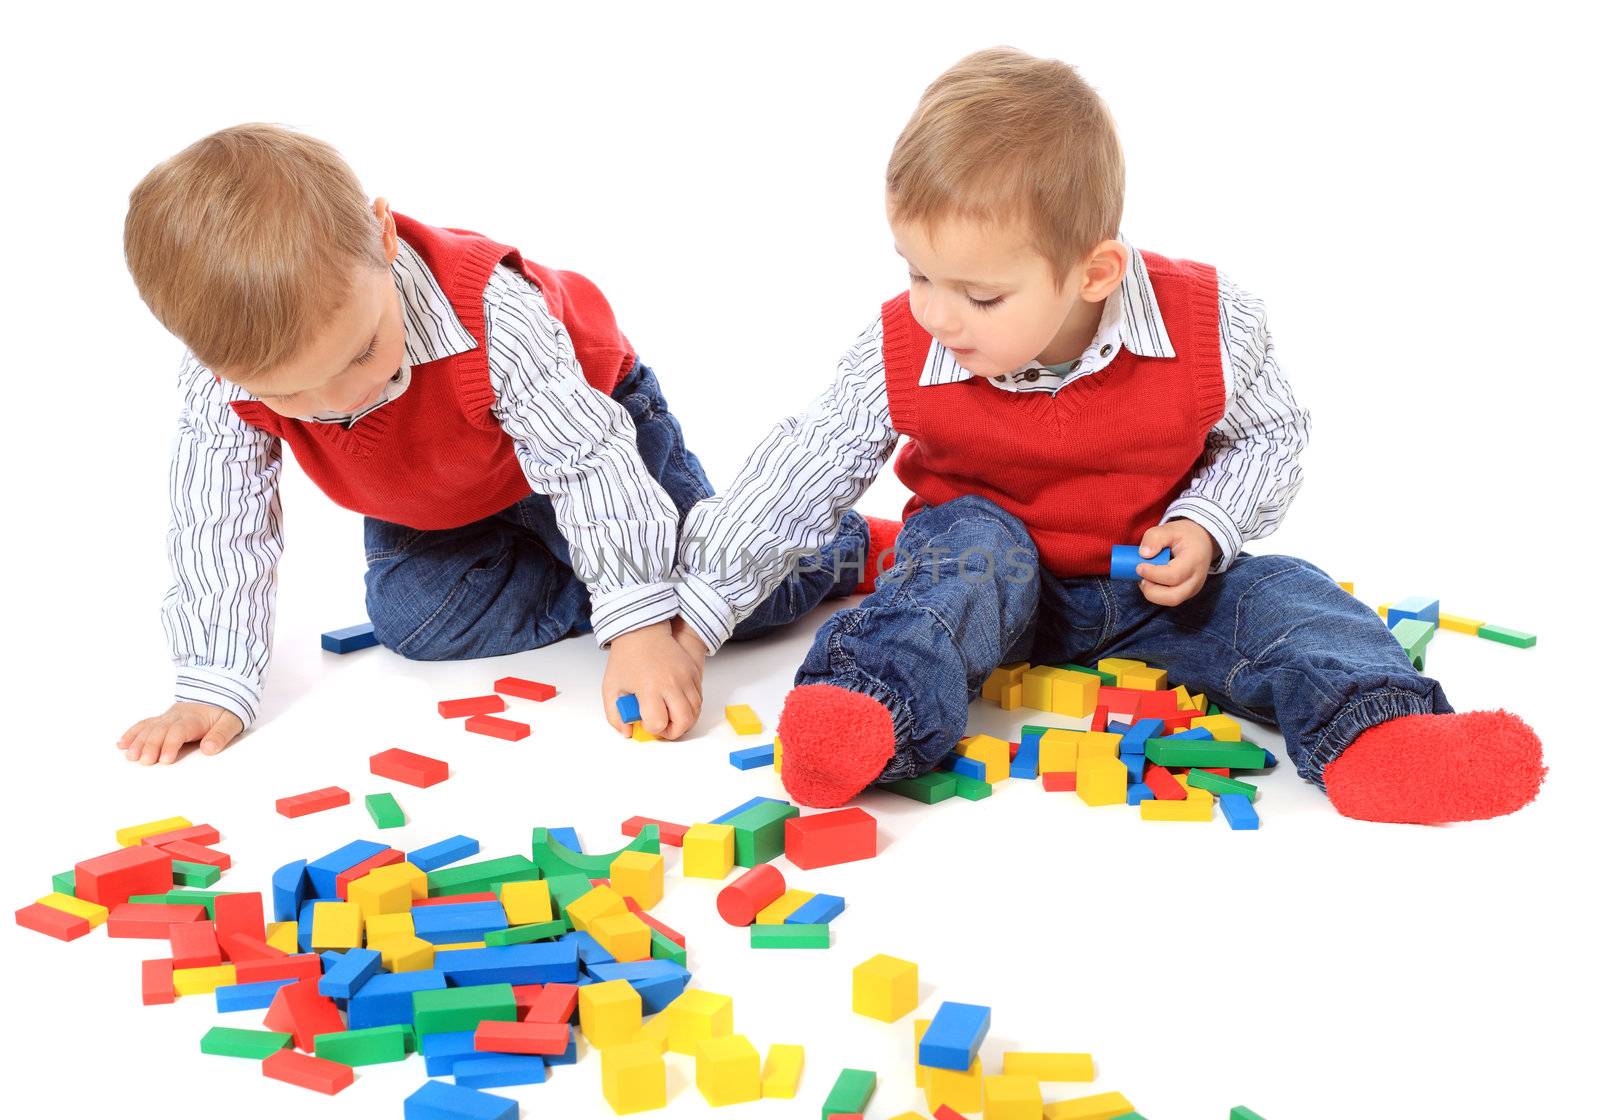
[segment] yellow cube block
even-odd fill
[[[983,1108],[984,1092],[983,1066],[981,1058],[975,1058],[967,1071],[957,1071],[928,1067],[925,1094],[929,1110],[936,1113],[941,1107],[947,1106],[957,1112],[966,1113],[977,1113]]]
[[[178,816],[117,829],[115,834],[116,842],[121,846],[131,846],[139,844],[145,837],[192,827],[192,822],[185,817]]]
[[[1119,672],[1119,686],[1132,689],[1151,691],[1165,690],[1167,686],[1168,676],[1167,670],[1141,666],[1129,668]]]
[[[733,1026],[733,1005],[730,997],[698,989],[691,989],[682,993],[662,1014],[670,1016],[668,1047],[673,1053],[694,1056],[701,1041],[731,1034]]]
[[[1116,678],[1116,687],[1123,687],[1122,675],[1127,669],[1142,668],[1147,667],[1143,661],[1133,659],[1113,658],[1107,658],[1097,661],[1095,668],[1099,671],[1113,674]]]
[[[1197,788],[1188,789],[1188,795],[1184,801],[1163,801],[1148,799],[1140,802],[1141,818],[1145,820],[1167,821],[1204,822],[1212,820],[1214,797],[1209,791]]]
[[[601,946],[621,963],[649,960],[651,956],[651,929],[645,923],[631,912],[606,915],[592,922],[588,931]]]
[[[670,1032],[671,1018],[663,1011],[644,1021],[639,1031],[627,1045],[642,1043],[650,1045],[659,1053],[666,1053]]]
[[[815,897],[815,893],[796,889],[789,889],[775,901],[758,912],[755,920],[757,924],[783,924],[790,915]]]
[[[609,877],[612,888],[626,898],[630,898],[643,909],[650,909],[661,901],[664,891],[664,859],[660,854],[637,851],[624,851],[612,861]]]
[[[718,1107],[761,1099],[762,1083],[759,1054],[745,1036],[731,1034],[700,1041],[696,1049],[696,1085],[710,1106]]]
[[[350,949],[362,946],[363,919],[360,907],[354,902],[317,902],[313,908],[313,928],[311,942],[312,950],[318,952],[333,949]]]
[[[93,929],[105,922],[108,915],[108,908],[92,902],[59,892],[53,892],[36,900],[39,903],[65,913],[71,914],[86,919]]]
[[[1380,616],[1386,620],[1388,611],[1392,604],[1388,603],[1384,603],[1377,606],[1375,609]]]
[[[749,705],[740,704],[725,706],[725,716],[737,735],[750,735],[759,734],[762,730],[761,720]]]
[[[1022,675],[1030,666],[1026,663],[1014,663],[1012,664],[999,666],[989,674],[980,690],[980,698],[1001,704],[1005,691],[1012,685],[1020,684]]]
[[[175,993],[180,996],[211,994],[219,987],[236,984],[236,972],[234,964],[225,965],[173,970],[173,981]]]
[[[1086,805],[1101,806],[1126,803],[1129,771],[1119,760],[1092,759],[1088,761],[1080,761],[1077,773],[1076,794]]]
[[[1021,676],[1023,706],[1042,711],[1051,711],[1054,680],[1064,672],[1049,666],[1033,666],[1025,671]]]
[[[596,886],[566,906],[565,914],[573,929],[579,931],[588,930],[591,924],[604,917],[629,912],[624,899],[617,891],[608,886]]]
[[[631,725],[631,737],[634,741],[643,742],[652,742],[657,740],[657,737],[645,729],[642,722],[636,722]]]
[[[1003,1074],[1028,1077],[1040,1081],[1062,1081],[1075,1082],[1092,1081],[1094,1077],[1093,1057],[1086,1053],[1048,1052],[1008,1052],[1003,1055]]]
[[[1208,706],[1208,700],[1206,694],[1203,693],[1193,694],[1191,705],[1192,709],[1203,714],[1206,710]]]
[[[266,943],[274,948],[291,955],[298,953],[298,921],[270,922],[266,928]]]
[[[1004,687],[1001,691],[998,703],[1002,710],[1012,711],[1022,708],[1023,690],[1021,682],[1016,682]]]
[[[920,1044],[923,1036],[931,1023],[931,1019],[915,1019],[914,1024],[914,1043],[912,1048],[915,1083],[917,1088],[927,1089],[927,1077],[931,1067],[922,1066],[917,1060],[917,1056],[920,1052]]]
[[[982,762],[985,768],[985,781],[991,785],[1009,777],[1009,770],[1011,759],[1009,743],[994,736],[979,734],[966,738],[956,749],[958,754]]]
[[[1077,718],[1092,716],[1098,701],[1098,695],[1101,682],[1099,677],[1072,671],[1064,671],[1052,681],[1050,709],[1052,713]]]
[[[424,895],[417,895],[411,876],[401,869],[412,866],[407,864],[396,864],[376,869],[350,884],[347,893],[347,901],[358,906],[364,918],[382,915],[408,912],[415,898],[425,897],[426,876],[418,870]]]
[[[1242,728],[1236,720],[1225,714],[1207,716],[1197,717],[1191,721],[1191,728],[1203,728],[1210,731],[1214,740],[1224,742],[1242,742]]]
[[[396,973],[427,970],[433,967],[436,946],[429,942],[411,935],[403,935],[389,938],[371,947],[379,952],[382,965],[387,971]]]
[[[855,967],[852,976],[852,1008],[856,1013],[885,1022],[895,1022],[913,1010],[918,1002],[918,967],[915,963],[879,953]]]
[[[734,833],[730,826],[719,824],[694,824],[685,832],[682,847],[682,867],[684,876],[721,880],[726,877],[733,867],[735,851]]]
[[[797,1095],[798,1086],[804,1063],[804,1047],[799,1045],[774,1044],[769,1047],[768,1053],[762,1072],[761,1094],[763,1098],[792,1099]]]
[[[1119,759],[1121,737],[1119,733],[1086,731],[1081,733],[1078,750],[1078,764],[1080,772],[1087,761],[1114,761]]]
[[[1477,636],[1485,623],[1481,620],[1470,619],[1462,616],[1445,613],[1440,613],[1439,626],[1443,629]]]
[[[1030,1077],[1015,1075],[998,1075],[985,1078],[983,1112],[984,1120],[1041,1120],[1043,1112],[1042,1092],[1038,1081]]]
[[[1075,772],[1077,768],[1079,747],[1085,732],[1051,728],[1040,737],[1040,750],[1039,769],[1041,773],[1054,773]]]
[[[638,993],[626,980],[615,980],[585,986],[579,989],[579,1015],[580,1029],[590,1044],[601,1049],[613,1045],[631,1041],[642,1025],[642,1002]]]
[[[666,1067],[661,1051],[648,1041],[616,1044],[601,1051],[601,1071],[603,1096],[618,1115],[662,1108],[666,1105]]]
[[[409,938],[415,935],[413,914],[408,910],[404,912],[371,915],[364,919],[364,932],[367,945],[376,948],[379,944],[398,938]]]
[[[1116,1092],[1109,1092],[1096,1095],[1051,1103],[1044,1108],[1044,1120],[1111,1120],[1134,1111],[1133,1106],[1123,1094]]]
[[[1349,594],[1354,595],[1355,593],[1355,586],[1353,581],[1338,581],[1338,586]]]
[[[548,882],[544,880],[507,882],[499,887],[499,898],[506,912],[508,924],[514,926],[540,924],[552,921],[554,914]]]

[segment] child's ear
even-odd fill
[[[373,211],[380,223],[382,243],[386,261],[391,264],[398,256],[398,235],[394,217],[385,198],[379,197],[373,202]]]
[[[1130,266],[1130,255],[1127,247],[1120,240],[1108,239],[1095,246],[1091,251],[1085,271],[1082,298],[1093,303],[1103,300],[1119,287]]]

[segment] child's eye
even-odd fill
[[[357,365],[365,364],[371,360],[375,354],[378,339],[375,335],[366,352],[355,361]]]
[[[969,295],[967,298],[972,305],[981,309],[990,309],[998,305],[1003,302],[1004,297],[995,297],[985,300],[981,300],[974,298]]]
[[[910,272],[910,282],[913,284],[926,281],[926,277],[923,276],[914,272]]]

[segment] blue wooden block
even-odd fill
[[[503,905],[497,901],[447,903],[415,908],[411,911],[415,936],[435,944],[446,944],[481,941],[487,931],[508,929],[508,922]]]
[[[618,979],[627,981],[641,997],[643,1014],[650,1015],[658,1013],[685,989],[690,978],[689,970],[663,959],[637,962],[596,964],[588,970],[598,983]]]
[[[1212,741],[1214,737],[1210,730],[1203,728],[1192,728],[1164,736],[1153,736],[1157,739],[1182,740],[1197,740]]]
[[[1010,776],[1015,779],[1037,780],[1038,776],[1040,737],[1037,733],[1021,736],[1017,753],[1010,764]]]
[[[558,939],[558,943],[568,943],[574,946],[585,968],[590,968],[595,965],[615,962],[615,957],[586,931],[570,931]]]
[[[347,1000],[381,969],[381,955],[376,951],[363,948],[353,948],[341,955],[331,967],[326,967],[318,985],[318,993],[331,998]]]
[[[300,953],[312,953],[311,942],[314,920],[314,910],[318,900],[308,899],[302,906],[297,918],[297,945]]]
[[[404,1100],[403,1120],[516,1120],[520,1113],[519,1103],[515,1100],[444,1082],[431,1080]]]
[[[442,973],[451,987],[460,987],[503,983],[515,985],[576,982],[579,972],[579,957],[577,945],[571,942],[553,941],[505,946],[441,951],[435,954],[434,969]]]
[[[764,745],[733,751],[729,754],[730,764],[742,771],[773,765],[775,757],[774,744],[770,743]]]
[[[350,1000],[348,1006],[348,1028],[352,1030],[385,1025],[413,1023],[413,992],[444,989],[447,985],[444,975],[435,969],[390,974],[381,973],[371,978]]]
[[[456,1060],[480,1056],[482,1052],[475,1050],[475,1030],[447,1032],[424,1035],[421,1040],[420,1049],[425,1061],[425,1072],[430,1077],[451,1075]]]
[[[387,845],[365,840],[356,840],[308,864],[306,870],[314,897],[329,900],[338,900],[337,887],[337,875],[372,857],[389,850]]]
[[[1123,753],[1119,757],[1124,766],[1128,769],[1131,783],[1136,784],[1142,782],[1146,760],[1145,754],[1139,753]]]
[[[321,645],[324,650],[338,654],[345,654],[373,646],[378,644],[372,623],[368,622],[362,624],[326,632],[321,635]]]
[[[1384,620],[1391,631],[1402,619],[1415,619],[1430,622],[1437,628],[1440,621],[1440,601],[1423,596],[1411,596],[1389,606]]]
[[[786,920],[784,924],[828,924],[845,909],[845,899],[839,896],[828,894],[817,894],[792,913]]]
[[[544,1060],[547,1066],[564,1065],[571,1065],[576,1063],[577,1059],[576,1034],[576,1028],[570,1028],[568,1048],[560,1055],[545,1055]]]
[[[1246,795],[1237,793],[1223,793],[1218,798],[1222,812],[1232,830],[1259,830],[1259,816]]]
[[[1264,755],[1264,769],[1270,769],[1275,768],[1278,763],[1276,756],[1268,749],[1262,747]]]
[[[637,697],[632,694],[623,694],[616,700],[616,706],[620,719],[625,723],[634,723],[640,721],[641,717]]]
[[[725,813],[709,822],[715,824],[724,824],[742,813],[763,803],[790,804],[790,802],[772,798],[758,796]]]
[[[479,841],[461,834],[416,850],[407,855],[406,860],[424,872],[430,872],[438,868],[478,854],[480,850]]]
[[[296,919],[307,896],[308,884],[306,875],[307,861],[299,860],[280,867],[272,874],[272,892],[275,921],[288,921]]]
[[[1153,557],[1147,560],[1140,556],[1138,545],[1114,545],[1111,550],[1110,567],[1110,578],[1117,580],[1139,581],[1137,566],[1143,562],[1162,567],[1171,561],[1170,549],[1163,549]]]
[[[456,1060],[453,1071],[456,1086],[483,1088],[544,1083],[547,1073],[543,1058],[535,1055],[505,1054],[494,1054]]]
[[[264,1009],[268,1008],[278,989],[287,984],[295,982],[294,978],[287,978],[224,986],[215,989],[216,1011],[221,1012]]]
[[[1165,722],[1156,718],[1139,719],[1123,734],[1119,747],[1122,753],[1142,753],[1144,744],[1151,738],[1160,736]]]
[[[582,854],[583,850],[575,829],[571,827],[547,828],[548,839],[557,841],[574,853]]]
[[[985,764],[980,760],[963,756],[951,751],[940,764],[940,768],[982,782],[987,782],[987,769]]]
[[[1124,734],[1130,730],[1130,725],[1120,721],[1108,720],[1106,727],[1106,731],[1111,733],[1120,735]]]
[[[985,1006],[946,1002],[941,1005],[923,1036],[918,1053],[918,1063],[928,1067],[965,1072],[969,1069],[990,1026],[990,1008]]]
[[[1153,791],[1146,785],[1141,782],[1129,786],[1127,797],[1127,805],[1136,806],[1142,801],[1154,799]]]

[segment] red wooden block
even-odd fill
[[[1189,729],[1193,718],[1198,713],[1188,712],[1183,712],[1178,714],[1162,717],[1151,717],[1155,718],[1164,718],[1163,735],[1170,735]]]
[[[338,1008],[330,998],[320,995],[317,990],[317,980],[302,979],[277,989],[263,1023],[269,1030],[293,1034],[295,1047],[310,1052],[314,1047],[314,1039],[317,1034],[341,1032],[345,1027]]]
[[[141,845],[159,847],[165,844],[181,840],[199,844],[214,844],[220,842],[220,834],[216,828],[208,824],[202,824],[144,837],[140,840]]]
[[[470,902],[485,902],[498,901],[498,897],[493,891],[441,896],[422,899],[412,899],[412,909],[428,906]]]
[[[963,1116],[947,1105],[942,1105],[934,1112],[934,1120],[966,1120]]]
[[[276,803],[277,812],[286,817],[293,818],[349,804],[350,798],[348,791],[336,786],[310,792],[278,799]]]
[[[222,964],[222,955],[214,925],[206,920],[173,924],[167,928],[172,950],[172,968],[179,969],[216,966]]]
[[[782,896],[786,889],[784,877],[778,868],[770,864],[758,864],[740,876],[720,891],[717,898],[717,911],[728,924],[736,926],[749,926],[754,922],[758,912]]]
[[[474,1035],[474,1048],[479,1051],[502,1053],[541,1055],[562,1055],[571,1041],[571,1032],[567,1023],[485,1021],[480,1021]]]
[[[478,715],[470,717],[465,721],[464,726],[468,731],[509,741],[518,741],[528,736],[531,730],[528,724],[505,719],[490,715]]]
[[[625,902],[631,912],[646,924],[682,948],[687,948],[686,940],[682,934],[656,919],[646,911],[632,898],[624,897]]]
[[[1014,761],[1020,749],[1020,742],[1009,742],[1009,753],[1012,760]]]
[[[1091,722],[1090,730],[1096,732],[1105,732],[1109,717],[1108,709],[1102,705],[1096,707],[1094,715]]]
[[[369,766],[373,774],[421,788],[425,788],[444,780],[449,776],[448,764],[440,760],[398,748],[393,748],[371,756]]]
[[[688,826],[681,825],[642,816],[635,816],[622,823],[621,832],[630,837],[637,837],[644,825],[652,824],[657,826],[661,843],[681,848],[684,836],[688,830]]]
[[[177,999],[174,983],[173,974],[174,966],[172,960],[162,959],[142,961],[141,970],[141,981],[142,1003],[146,1005],[169,1004],[174,1003]]]
[[[543,990],[531,1004],[527,1013],[522,1016],[522,1021],[536,1023],[567,1024],[576,1010],[579,991],[577,984],[551,983],[545,985]]]
[[[308,953],[286,956],[239,961],[235,962],[236,983],[244,984],[277,979],[308,980],[315,984],[322,976],[320,956]]]
[[[263,942],[266,936],[262,893],[258,892],[218,895],[212,904],[219,943],[232,935],[245,935]]]
[[[1203,768],[1205,771],[1221,777],[1231,777],[1230,769],[1226,767],[1219,767],[1211,768]]]
[[[1157,764],[1147,764],[1143,780],[1158,800],[1174,801],[1185,800],[1187,796],[1185,788],[1178,784],[1168,769]]]
[[[518,1019],[525,1018],[527,1012],[544,988],[545,984],[525,984],[523,985],[513,985],[513,995],[516,1003]]]
[[[1052,792],[1074,792],[1076,788],[1076,772],[1046,772],[1041,774],[1040,780],[1045,791]]]
[[[525,699],[542,702],[555,696],[557,691],[554,686],[517,677],[504,677],[494,682],[494,690],[499,693]]]
[[[172,925],[206,921],[206,909],[203,905],[139,903],[124,902],[111,908],[105,924],[109,938],[126,938],[169,939]]]
[[[87,919],[40,903],[34,903],[15,911],[15,920],[18,925],[63,941],[71,941],[89,933],[92,927]]]
[[[874,857],[877,853],[876,819],[857,806],[841,810],[788,818],[785,822],[785,855],[796,866],[806,870]]]
[[[142,846],[130,846],[76,864],[74,891],[77,897],[110,908],[125,902],[130,896],[138,894],[163,894],[172,888],[172,857],[163,851]]]
[[[504,699],[498,695],[481,696],[439,701],[437,706],[438,714],[445,718],[454,718],[499,712],[504,711],[506,707]]]
[[[262,1071],[266,1077],[331,1095],[336,1094],[354,1082],[354,1069],[349,1066],[286,1048],[275,1052],[262,1061]]]
[[[189,841],[180,840],[158,846],[160,850],[165,851],[176,860],[216,867],[225,870],[231,867],[231,857],[226,853]]]
[[[240,932],[230,932],[218,934],[219,944],[227,960],[236,964],[266,960],[280,960],[290,956],[286,952],[267,943],[264,939]]]
[[[387,849],[336,875],[336,892],[339,899],[344,900],[348,899],[348,890],[350,885],[377,868],[403,862],[405,853],[394,849]]]

